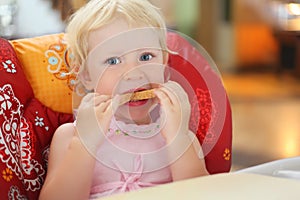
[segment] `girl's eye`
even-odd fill
[[[140,56],[140,61],[147,61],[151,60],[154,56],[150,53],[146,53]]]
[[[114,57],[112,58],[107,59],[106,64],[111,65],[116,65],[122,62],[121,61],[119,58],[115,57]]]

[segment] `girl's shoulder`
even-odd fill
[[[56,140],[64,140],[70,138],[72,138],[75,134],[75,130],[76,132],[75,128],[74,123],[66,123],[64,124],[63,124],[57,128],[54,134],[53,138],[54,142]]]
[[[65,123],[59,126],[55,132],[56,134],[56,132],[67,131],[75,131],[75,124],[74,123],[76,122],[68,122],[70,123]]]

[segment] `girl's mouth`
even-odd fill
[[[153,91],[142,88],[140,88],[131,92],[130,100],[126,103],[126,105],[131,106],[140,106],[146,104],[149,100],[149,99],[153,98]]]
[[[141,106],[145,104],[149,101],[149,99],[146,99],[142,100],[132,100],[127,103],[127,105],[133,107],[137,106]]]

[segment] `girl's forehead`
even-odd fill
[[[129,48],[130,47],[134,48],[138,47],[142,48],[142,46],[151,46],[155,45],[157,48],[159,44],[159,39],[158,28],[155,28],[144,25],[140,25],[136,24],[136,25],[129,24],[125,18],[116,17],[113,21],[89,33],[88,42],[88,52],[90,53],[96,48],[102,46],[106,48],[114,48],[119,49],[125,47]]]
[[[149,27],[140,28],[122,29],[124,31],[117,32],[113,35],[108,35],[108,30],[95,32],[95,36],[91,34],[91,37],[95,40],[90,40],[90,45],[89,56],[98,55],[104,52],[109,53],[120,55],[127,54],[125,53],[141,49],[161,49],[160,39],[162,31],[156,28]]]

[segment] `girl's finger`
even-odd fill
[[[116,109],[121,105],[125,102],[121,102],[125,100],[122,100],[122,96],[117,94],[118,95],[115,95],[112,99],[112,106],[115,110]]]
[[[119,95],[114,96],[113,98],[109,98],[106,102],[102,102],[100,106],[99,105],[99,110],[101,110],[103,112],[110,114],[112,116],[115,112],[120,104],[121,96]]]
[[[102,103],[105,102],[109,101],[111,98],[110,96],[106,95],[98,95],[100,96],[95,96],[92,103],[96,106],[97,106]]]
[[[159,100],[160,104],[167,106],[169,106],[173,105],[167,93],[161,89],[156,89],[154,92],[157,97]]]
[[[104,111],[104,113],[110,120],[113,115],[115,110],[114,108],[113,110],[113,100],[110,100],[109,103]]]
[[[106,111],[108,107],[111,103],[112,100],[110,99],[104,102],[99,103],[96,107],[95,110],[97,110],[97,112],[105,112]]]
[[[170,102],[173,106],[178,100],[178,98],[175,92],[170,89],[165,87],[161,87],[160,89],[163,93],[164,92],[165,95],[168,96]]]

